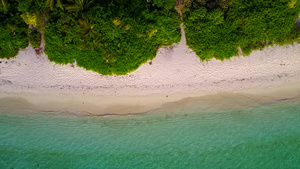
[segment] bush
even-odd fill
[[[214,57],[221,60],[228,59],[238,54],[238,47],[241,47],[244,55],[249,55],[253,50],[262,49],[267,46],[275,44],[283,45],[292,43],[298,40],[298,33],[295,29],[294,21],[298,18],[300,7],[299,3],[294,0],[287,1],[277,0],[272,1],[258,0],[232,0],[210,1],[202,3],[196,0],[192,4],[190,8],[184,15],[185,28],[187,40],[187,45],[193,50],[194,50],[201,60],[208,60]]]
[[[37,31],[32,32],[31,30],[28,34],[28,38],[29,42],[30,43],[32,47],[37,48],[39,48],[41,39],[40,40],[41,34],[41,33]]]
[[[72,63],[76,59],[77,65],[83,67],[88,70],[92,70],[105,75],[113,75],[111,74],[123,75],[135,70],[142,64],[155,57],[158,47],[171,45],[180,41],[180,18],[176,11],[170,9],[169,4],[155,2],[149,1],[149,2],[137,0],[117,0],[112,3],[104,4],[94,3],[92,8],[83,9],[79,12],[73,12],[63,11],[59,9],[55,9],[50,15],[50,22],[49,27],[45,30],[46,52],[50,60],[60,64]],[[174,0],[173,8],[176,5]]]
[[[17,4],[12,3],[7,5],[7,9],[4,13],[4,11],[0,12],[0,30],[1,34],[0,41],[0,58],[11,58],[16,56],[17,55],[20,48],[26,48],[28,45],[27,37],[27,33],[28,29],[27,26],[22,20],[19,14],[17,9],[15,7]]]
[[[84,0],[78,1],[70,0],[52,1],[38,0],[8,0],[0,2],[0,58],[10,58],[16,56],[20,48],[25,48],[29,41],[33,47],[39,47],[41,34],[44,34],[46,47],[45,52],[50,60],[59,64],[68,64],[76,60],[78,66],[106,75],[123,75],[135,70],[142,64],[154,58],[160,46],[169,46],[180,41],[180,15],[174,11],[176,0],[104,0],[100,1]],[[175,10],[183,13],[187,44],[203,60],[208,60],[214,57],[221,60],[228,59],[238,54],[238,48],[241,48],[244,56],[248,55],[254,50],[261,49],[272,44],[284,45],[299,41],[299,26],[294,24],[300,10],[300,0],[275,0],[271,1],[261,0],[181,0]],[[36,29],[29,30],[27,24],[33,25]],[[50,19],[47,26],[48,18]]]

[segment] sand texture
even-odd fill
[[[272,88],[289,84],[295,84],[300,82],[300,44],[296,44],[287,46],[278,46],[268,47],[261,51],[254,51],[249,57],[235,57],[229,60],[221,61],[213,59],[207,62],[201,62],[194,52],[186,46],[185,36],[183,32],[181,42],[170,47],[166,47],[160,48],[155,59],[153,59],[152,64],[146,63],[135,71],[124,76],[103,76],[97,73],[83,69],[77,66],[67,65],[59,65],[49,61],[45,54],[37,55],[34,49],[30,46],[24,50],[20,51],[16,58],[8,60],[1,58],[0,69],[0,98],[11,97],[16,97],[25,99],[33,104],[44,104],[44,107],[39,106],[39,108],[46,109],[67,109],[74,108],[86,111],[98,113],[109,113],[108,107],[114,108],[116,112],[121,109],[117,105],[128,108],[123,112],[130,113],[136,113],[160,106],[164,103],[176,101],[186,97],[201,96],[207,94],[213,94],[221,92],[237,92],[248,89],[259,88]],[[56,106],[49,104],[50,102],[55,103]]]

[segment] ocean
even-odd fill
[[[231,109],[214,109],[202,108],[196,100],[180,105],[168,106],[139,115],[115,116],[79,116],[67,114],[54,115],[49,113],[37,112],[23,114],[21,113],[0,112],[0,169],[32,169],[39,168],[48,169],[105,168],[188,168],[287,168],[300,168],[300,99],[288,99],[273,102]]]

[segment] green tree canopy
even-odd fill
[[[0,30],[1,34],[0,39],[0,58],[11,58],[17,55],[20,48],[25,48],[28,46],[27,35],[27,25],[25,24],[20,16],[19,12],[16,7],[18,6],[17,2],[13,1],[5,1],[6,5],[6,10],[4,11],[0,11]]]
[[[191,6],[184,15],[184,19],[187,41],[187,45],[196,52],[197,55],[203,60],[208,60],[214,57],[221,60],[229,58],[238,54],[238,47],[241,47],[244,55],[249,55],[254,50],[263,48],[268,45],[277,44],[281,45],[288,44],[298,40],[299,32],[296,32],[294,22],[298,17],[300,10],[300,3],[295,0],[274,0],[270,1],[262,0],[227,0],[209,1],[201,2],[197,0],[194,0]]]
[[[105,75],[115,74],[122,75],[137,69],[140,65],[150,59],[153,59],[159,46],[167,46],[180,41],[180,21],[179,16],[176,11],[165,8],[163,4],[157,6],[155,2],[151,1],[129,0],[114,0],[113,2],[99,3],[94,2],[93,7],[89,7],[88,10],[70,11],[54,10],[50,15],[50,26],[45,30],[46,52],[50,60],[59,63],[66,64],[76,60],[78,65],[88,70],[92,70]]]

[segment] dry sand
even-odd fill
[[[268,47],[261,51],[254,51],[249,57],[236,57],[222,62],[214,59],[207,62],[201,62],[194,52],[189,49],[186,45],[185,37],[183,33],[181,42],[168,48],[160,48],[156,58],[152,60],[152,65],[145,63],[137,70],[124,76],[103,76],[76,66],[66,65],[60,65],[50,62],[45,54],[37,55],[32,46],[20,51],[16,58],[8,60],[1,58],[0,69],[0,110],[13,109],[26,109],[25,108],[41,111],[59,111],[70,110],[99,114],[113,114],[118,113],[123,114],[144,112],[159,107],[165,103],[178,101],[184,98],[191,97],[196,97],[223,92],[236,93],[258,94],[264,91],[269,92],[277,90],[279,86],[285,85],[285,90],[281,90],[281,97],[296,97],[300,92],[300,44],[296,44],[287,46],[278,46]],[[290,95],[284,95],[286,89],[294,89],[289,91]]]

